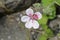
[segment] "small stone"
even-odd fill
[[[15,19],[18,21],[21,19],[17,18]]]
[[[11,39],[11,36],[8,36],[8,39]]]
[[[18,37],[15,38],[18,39]]]
[[[31,34],[34,34],[34,32],[31,32]]]
[[[59,38],[60,38],[60,37],[59,36]]]
[[[12,19],[9,21],[13,22],[15,20]]]
[[[22,14],[20,14],[20,17],[22,17]]]
[[[48,40],[58,40],[57,36],[55,37],[53,37]]]
[[[60,15],[56,15],[59,17],[60,19]]]
[[[20,24],[20,21],[17,23]]]
[[[4,40],[2,37],[1,40]]]

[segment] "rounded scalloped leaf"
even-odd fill
[[[56,13],[57,12],[53,11],[49,14],[52,14],[47,17],[50,19],[54,19],[56,17]]]
[[[49,10],[48,14],[46,10],[46,12],[48,16],[49,19],[54,19],[56,16],[56,10],[55,5],[52,5],[52,6],[48,8],[48,12]]]
[[[37,8],[41,7],[41,4],[40,3],[36,3],[32,5]]]

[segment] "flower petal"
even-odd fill
[[[26,16],[22,16],[21,19],[22,22],[26,22],[30,20],[30,17]]]
[[[41,19],[42,18],[42,14],[39,12],[34,13],[38,16],[38,19]]]
[[[25,25],[25,27],[29,29],[32,28],[32,21],[28,21]]]
[[[33,20],[33,27],[34,29],[38,29],[39,27],[39,23],[35,20]]]
[[[29,15],[33,15],[34,13],[32,9],[30,8],[29,7],[26,11],[26,14]]]

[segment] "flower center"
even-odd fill
[[[38,17],[36,14],[35,14],[33,14],[33,19],[36,19],[37,21]]]
[[[38,15],[34,14],[29,16],[31,17],[29,18],[37,20],[38,19]]]

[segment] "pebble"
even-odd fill
[[[2,37],[1,40],[4,40]]]
[[[8,36],[8,39],[11,39],[11,36]]]

